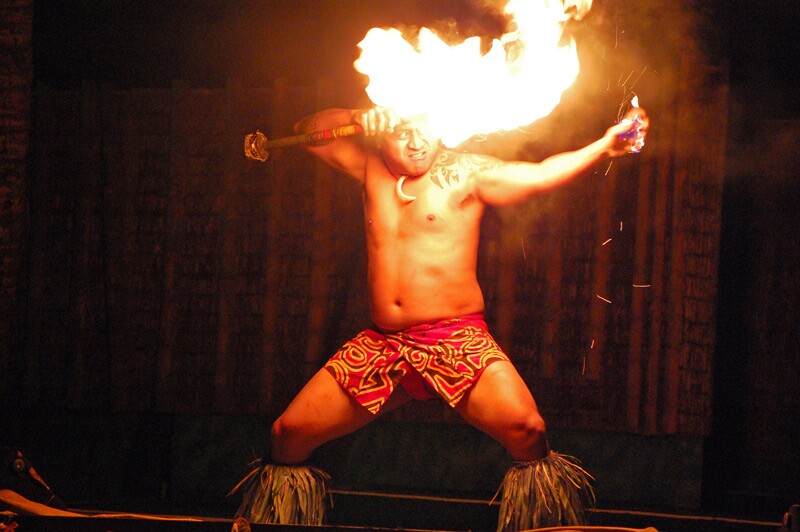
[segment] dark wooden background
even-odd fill
[[[360,198],[357,187],[295,148],[276,152],[266,164],[243,159],[243,136],[259,127],[274,138],[288,133],[295,119],[327,105],[357,105],[363,102],[347,77],[248,83],[233,75],[216,87],[178,80],[165,87],[121,86],[102,77],[59,86],[35,78],[31,39],[34,17],[32,0],[1,1],[0,81],[3,93],[0,115],[0,213],[3,302],[0,312],[0,387],[4,409],[61,409],[129,412],[277,414],[340,343],[368,324]],[[684,434],[729,443],[721,455],[739,458],[742,468],[768,463],[797,477],[798,412],[798,217],[791,198],[797,198],[797,119],[748,112],[725,60],[704,62],[679,50],[648,71],[639,83],[655,126],[642,155],[606,163],[581,180],[520,207],[490,211],[484,224],[480,277],[487,297],[489,324],[533,390],[550,426],[654,435]],[[607,122],[596,119],[550,139],[534,127],[516,156],[534,159],[601,134]],[[538,126],[550,132],[595,103],[612,108],[626,89],[615,76],[612,94],[592,89],[566,97],[564,107]],[[457,422],[451,412],[428,405],[414,405],[395,415],[399,420]],[[493,138],[481,149],[502,152],[509,138]],[[633,54],[614,66],[641,72]],[[736,478],[745,491],[755,475]],[[603,67],[588,56],[589,71]]]

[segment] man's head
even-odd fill
[[[418,176],[424,174],[431,168],[440,148],[440,139],[432,134],[424,117],[401,122],[390,132],[384,133],[378,142],[386,167],[395,175]]]

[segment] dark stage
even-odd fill
[[[489,0],[0,0],[0,446],[22,451],[67,506],[75,511],[199,517],[194,521],[91,517],[3,516],[20,530],[230,530],[237,499],[227,493],[249,471],[251,460],[269,454],[269,427],[328,358],[371,321],[360,184],[325,166],[297,146],[274,150],[266,163],[246,159],[242,150],[244,136],[260,129],[271,138],[289,136],[297,119],[327,107],[369,107],[364,80],[353,68],[358,42],[371,27],[436,27],[456,38],[479,36],[484,47],[501,34],[507,20]],[[800,194],[800,9],[796,0],[596,0],[586,20],[564,26],[576,43],[581,72],[550,114],[527,126],[471,138],[461,149],[532,163],[593,141],[617,121],[635,93],[652,122],[642,153],[603,161],[569,183],[514,206],[489,208],[481,222],[477,275],[489,329],[535,397],[553,450],[578,458],[595,479],[599,504],[591,525],[677,532],[764,532],[777,530],[786,510],[800,502],[800,212],[795,205]],[[312,462],[332,475],[333,505],[326,530],[494,530],[499,506],[489,503],[513,460],[505,449],[439,402],[414,402],[314,452]]]

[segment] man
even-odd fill
[[[484,300],[476,275],[480,222],[487,207],[513,204],[584,174],[602,160],[636,151],[642,146],[650,122],[642,109],[632,109],[627,118],[609,129],[600,139],[578,150],[555,155],[539,163],[502,161],[488,156],[455,152],[443,147],[422,118],[402,120],[390,110],[378,107],[366,110],[327,110],[311,116],[296,125],[297,132],[308,132],[356,123],[373,143],[351,136],[307,147],[314,156],[361,183],[363,198],[372,327],[343,346],[299,393],[271,428],[271,459],[282,465],[301,464],[319,445],[359,429],[381,415],[415,398],[441,397],[467,421],[500,442],[518,463],[505,478],[500,529],[515,529],[576,524],[583,519],[580,488],[591,491],[582,469],[549,450],[545,432],[545,423],[525,382],[488,332],[483,318]],[[259,506],[270,505],[254,489],[239,514],[260,519],[249,507],[257,497]],[[537,499],[542,491],[557,493],[564,503],[538,499],[535,505],[517,498]],[[536,485],[540,477],[564,477],[547,491]],[[276,470],[268,465],[259,476],[273,478]],[[279,473],[291,476],[301,469],[278,468]],[[311,475],[324,483],[325,474],[313,469]],[[524,515],[523,507],[542,515]]]

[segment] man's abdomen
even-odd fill
[[[394,279],[390,276],[370,275],[371,309],[372,320],[378,327],[389,331],[402,329],[414,325],[483,312],[484,308],[484,300],[475,276],[471,274],[463,275],[434,276],[426,275],[422,272],[410,273],[406,276],[400,276]]]

